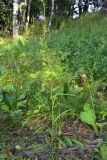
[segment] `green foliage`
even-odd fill
[[[65,30],[63,30],[56,32],[52,33],[49,40],[49,46],[53,51],[53,47],[55,49],[56,53],[59,52],[60,52],[60,56],[62,60],[62,61],[66,62],[66,64],[70,71],[76,76],[80,73],[83,72],[87,73],[90,76],[88,77],[94,76],[95,79],[102,78],[100,77],[106,78],[107,75],[105,71],[106,71],[107,66],[106,65],[106,58],[107,58],[105,53],[106,47],[106,32],[104,22],[99,19],[100,18],[100,14],[98,17],[98,21],[92,22],[94,19],[94,14],[90,19],[90,21],[87,17],[89,16],[87,14],[86,17],[83,21],[82,17],[80,21],[77,21],[77,20],[72,24],[74,25],[73,27],[71,23],[71,27],[68,25]],[[89,22],[87,22],[87,18]],[[105,34],[103,34],[104,31]],[[101,30],[100,28],[101,26]],[[103,68],[102,66],[103,64]]]
[[[82,121],[92,126],[96,134],[98,135],[98,129],[96,121],[102,124],[106,121],[107,115],[107,96],[106,92],[107,88],[107,56],[106,52],[107,44],[107,17],[101,18],[99,14],[95,15],[93,13],[90,17],[86,15],[79,20],[70,21],[66,24],[63,23],[63,27],[59,31],[55,31],[48,35],[36,37],[33,35],[27,34],[15,41],[8,39],[1,39],[0,44],[0,110],[2,115],[0,121],[5,126],[11,123],[13,128],[13,124],[17,127],[21,123],[26,124],[28,121],[31,126],[32,124],[30,120],[37,119],[36,125],[38,125],[39,119],[44,122],[49,121],[49,127],[47,131],[50,135],[52,140],[51,147],[53,154],[55,151],[55,147],[62,148],[66,146],[66,142],[70,147],[72,144],[76,145],[83,150],[84,146],[81,142],[70,137],[67,137],[63,140],[62,136],[64,128],[64,124],[63,123],[66,117],[68,118],[80,117]],[[105,154],[105,145],[100,150],[101,154]],[[42,27],[38,25],[40,36],[42,32]],[[32,27],[30,32],[34,34],[36,28]],[[86,75],[86,80],[82,79],[82,74]],[[57,25],[57,20],[55,20],[55,25]],[[1,130],[6,130],[3,126]]]
[[[75,94],[74,98],[66,95],[58,98],[61,102],[57,104],[59,106],[64,109],[63,112],[67,109],[72,109],[79,112],[83,107],[84,103],[91,100],[89,91],[80,80],[80,75],[84,73],[87,75],[93,98],[93,101],[97,95],[97,91],[101,89],[105,90],[106,86],[107,69],[106,62],[107,57],[105,53],[106,51],[106,18],[101,19],[99,14],[94,16],[94,14],[89,17],[86,14],[82,19],[73,21],[73,23],[69,22],[67,27],[65,24],[65,28],[58,31],[52,33],[46,37],[45,41],[41,38],[36,37],[32,36],[23,38],[21,37],[16,42],[8,41],[1,42],[1,49],[0,54],[1,58],[0,75],[0,89],[6,92],[4,100],[1,93],[1,108],[6,108],[6,110],[13,110],[11,111],[20,110],[27,111],[30,113],[36,113],[36,110],[48,117],[50,113],[50,98],[51,94]],[[95,111],[99,112],[97,106],[103,105],[104,97],[100,100],[98,105],[95,104]],[[96,17],[99,20],[95,20]],[[15,99],[14,103],[12,99]],[[104,32],[103,35],[102,28]]]

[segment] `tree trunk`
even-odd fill
[[[101,13],[103,14],[107,14],[107,0],[102,0],[101,5]]]
[[[91,13],[93,12],[95,8],[94,3],[94,1],[93,0],[89,0],[88,12]]]
[[[84,3],[83,12],[87,12],[88,10],[89,4],[89,0],[85,0]]]
[[[72,7],[73,5],[72,10],[72,15],[73,19],[78,18],[80,13],[79,12],[79,0],[73,0],[72,3]]]
[[[23,28],[25,28],[26,24],[26,18],[27,6],[27,0],[25,0],[24,3],[23,18]]]
[[[13,3],[13,37],[15,40],[18,36],[19,25],[18,22],[18,8],[19,0],[14,0]]]
[[[83,11],[82,10],[83,5],[83,1],[81,0],[79,0],[78,6],[79,8],[79,13],[80,17]]]
[[[26,29],[28,29],[30,17],[31,5],[31,1],[33,0],[29,0],[28,2],[28,6],[27,17],[26,25]]]
[[[55,6],[55,0],[52,0],[51,3],[52,3],[51,8],[51,14],[49,24],[49,28],[52,24],[52,19],[54,14]]]

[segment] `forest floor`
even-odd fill
[[[0,154],[4,154],[7,156],[7,160],[19,160],[17,159],[24,160],[53,160],[53,158],[51,158],[52,153],[51,148],[51,137],[47,133],[45,130],[48,124],[46,124],[44,131],[40,132],[41,133],[36,133],[37,128],[36,126],[28,127],[23,127],[16,131],[8,131],[10,132],[8,137],[9,138],[2,141],[2,142],[9,145],[4,147],[4,148],[0,149]],[[64,129],[62,136],[60,137],[63,141],[63,136],[68,136],[76,140],[77,140],[77,145],[73,145],[60,148],[56,147],[55,149],[54,147],[54,160],[96,160],[98,155],[98,146],[103,140],[104,134],[105,136],[106,129],[105,129],[101,131],[100,132],[99,136],[96,136],[94,132],[90,129],[90,127],[86,125],[81,123],[77,120],[71,120],[65,120]],[[82,149],[78,146],[79,142],[83,142],[81,143],[84,144],[84,149]]]

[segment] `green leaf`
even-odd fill
[[[58,115],[54,120],[54,124],[55,123],[63,116],[64,116],[71,111],[72,111],[72,109],[68,109],[70,110],[67,110]]]
[[[94,128],[95,133],[98,135],[98,131],[96,123],[96,117],[95,112],[93,108],[90,104],[85,104],[84,107],[84,111],[80,113],[80,117],[82,121],[90,125]]]
[[[65,143],[59,138],[57,138],[58,140],[58,145],[61,150],[62,147],[66,147]]]
[[[67,143],[71,146],[73,145],[73,143],[78,146],[81,150],[84,150],[84,146],[83,143],[77,140],[71,138],[71,137],[66,136],[64,137]]]
[[[17,100],[15,95],[14,94],[3,91],[3,98],[5,102],[9,107],[11,109],[15,109],[17,105]]]
[[[6,112],[7,111],[8,113],[9,109],[9,106],[5,104],[2,104],[1,107],[2,110]]]
[[[72,146],[73,145],[72,140],[70,137],[66,136],[64,137],[68,145]]]
[[[74,139],[72,141],[82,150],[84,150],[84,146],[83,143]]]
[[[0,154],[0,160],[5,160],[6,158],[4,154]]]
[[[100,149],[101,155],[103,160],[107,160],[107,145],[106,144],[102,144],[104,145],[101,145]]]
[[[24,108],[26,105],[27,100],[23,100],[19,102],[17,102],[17,107],[20,108],[20,107]]]

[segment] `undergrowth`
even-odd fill
[[[65,119],[78,119],[90,125],[97,136],[99,135],[107,119],[107,48],[107,17],[102,17],[98,14],[89,15],[85,15],[78,20],[68,20],[67,24],[60,25],[60,30],[57,30],[45,35],[45,37],[39,36],[30,36],[30,32],[27,36],[21,37],[16,41],[9,39],[4,40],[0,38],[0,110],[2,114],[0,116],[0,135],[4,141],[6,134],[10,134],[11,129],[14,128],[13,130],[22,126],[27,126],[31,128],[37,126],[42,125],[48,121],[49,125],[47,131],[51,138],[51,159],[54,159],[55,148],[59,148],[62,149],[65,145],[61,137],[62,137],[64,130],[64,123]],[[65,137],[65,141],[70,144],[75,143],[73,144],[78,145],[83,151],[84,147],[81,141],[77,141],[68,137]],[[99,152],[101,152],[102,159],[105,160],[105,148],[107,149],[105,142],[100,148]]]

